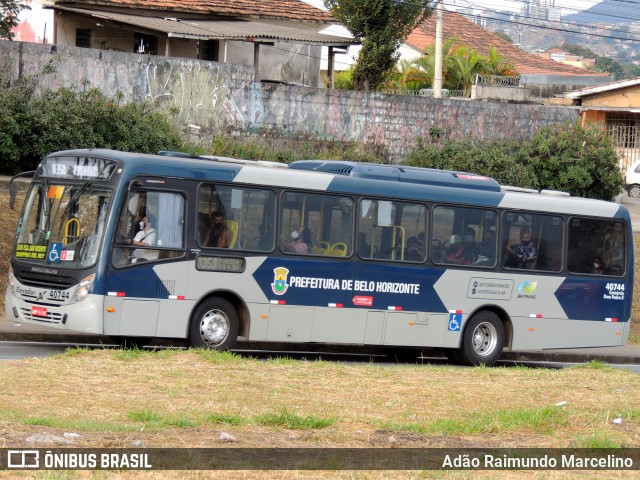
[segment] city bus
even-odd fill
[[[287,164],[210,157],[191,157],[173,152],[151,155],[99,149],[80,149],[51,153],[38,165],[25,196],[10,262],[4,309],[7,320],[99,335],[141,346],[155,338],[183,339],[193,348],[235,349],[238,341],[343,347],[372,346],[405,352],[440,349],[454,362],[469,365],[493,365],[504,351],[624,345],[628,339],[633,291],[633,241],[628,210],[617,203],[574,197],[559,191],[536,191],[502,186],[492,178],[472,173],[344,161],[302,160]],[[152,232],[153,242],[139,241]],[[10,203],[15,203],[14,182]]]

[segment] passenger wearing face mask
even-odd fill
[[[307,227],[301,226],[296,230],[291,233],[291,240],[288,241],[282,244],[283,251],[306,254],[310,252],[311,239],[311,235],[310,231]]]
[[[602,260],[597,256],[593,258],[592,263],[592,269],[591,273],[596,274],[602,274],[604,273],[603,264]]]
[[[526,268],[528,264],[537,258],[537,252],[535,247],[531,241],[531,232],[527,229],[523,229],[520,234],[520,243],[508,246],[507,247],[508,253],[520,264],[519,268]]]
[[[450,246],[444,259],[445,263],[453,264],[468,265],[472,263],[473,258],[473,254],[467,242],[463,242],[459,235],[452,235],[449,240]]]
[[[150,214],[142,218],[139,225],[140,229],[132,241],[132,245],[143,246],[156,246],[157,234],[153,226],[155,218]],[[141,260],[153,260],[158,258],[158,250],[139,249],[135,249],[132,256],[132,263]]]
[[[204,245],[217,248],[228,248],[230,241],[229,230],[224,224],[224,219],[223,214],[219,211],[214,211],[211,216],[212,220],[212,223],[204,240]]]

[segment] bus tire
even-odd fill
[[[198,348],[203,348],[219,350],[229,350],[235,346],[239,332],[239,320],[237,312],[230,302],[222,298],[211,298],[203,302],[195,311],[191,319],[190,326],[189,338],[191,346]]]
[[[500,358],[504,347],[505,337],[504,327],[499,317],[494,313],[490,311],[481,311],[472,316],[465,327],[462,343],[462,347],[458,352],[458,356],[461,363],[471,366],[478,366],[480,365],[491,366]]]

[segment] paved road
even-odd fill
[[[632,228],[634,232],[640,233],[640,198],[632,198],[625,193],[618,197],[619,202],[623,204],[629,210],[632,224]]]

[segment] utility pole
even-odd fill
[[[437,0],[436,13],[436,25],[435,48],[435,56],[434,79],[433,90],[434,98],[442,98],[442,74],[443,52],[442,53],[443,45],[443,7],[442,0]]]

